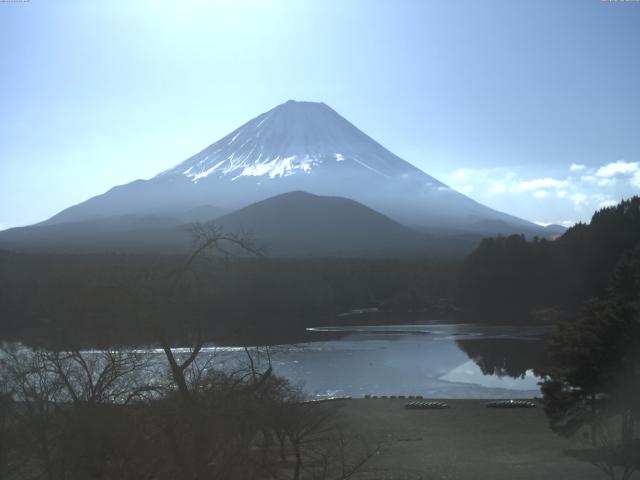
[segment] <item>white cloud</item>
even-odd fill
[[[601,177],[612,177],[618,175],[629,175],[640,170],[640,164],[637,162],[627,162],[620,160],[619,161],[613,162],[599,168],[596,172],[596,176]]]
[[[522,191],[537,190],[543,188],[560,188],[565,187],[569,184],[567,180],[559,180],[547,177],[545,178],[541,178],[525,181],[519,182],[516,186],[516,190]]]
[[[597,181],[597,185],[607,187],[614,186],[616,183],[616,179],[614,178],[602,178]]]
[[[508,187],[503,183],[497,182],[499,183],[494,183],[490,190],[491,193],[503,193],[507,191]]]
[[[532,195],[536,198],[543,198],[547,196],[548,194],[549,193],[545,190],[538,190]]]
[[[615,205],[619,202],[617,202],[613,200],[609,199],[610,200],[604,200],[599,203],[598,206],[600,208],[610,207]]]
[[[588,196],[582,193],[577,193],[572,195],[571,194],[570,198],[574,204],[574,205],[579,206],[583,205],[586,203]]]
[[[465,193],[474,199],[493,208],[525,218],[537,220],[544,223],[561,223],[566,226],[572,225],[579,221],[588,222],[594,211],[615,204],[621,200],[640,193],[640,162],[615,161],[592,167],[587,165],[573,164],[560,176],[556,171],[539,169],[527,168],[502,167],[474,169],[466,168],[448,172],[442,178],[454,189]]]
[[[569,227],[573,226],[576,222],[573,220],[563,220],[561,223],[561,225],[568,228]]]
[[[513,178],[517,178],[517,173],[500,168],[480,169],[474,169],[462,168],[443,176],[443,180],[456,190],[466,193],[474,192],[493,193],[491,194],[508,192]]]
[[[468,180],[470,177],[470,173],[473,171],[466,169],[460,169],[453,172],[452,177],[457,180]]]

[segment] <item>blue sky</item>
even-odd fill
[[[0,3],[0,228],[33,223],[118,184],[149,177],[180,162],[257,115],[289,99],[324,101],[387,148],[453,187],[490,206],[540,223],[586,221],[594,210],[640,191],[640,2],[572,0],[341,1],[111,1],[87,2],[31,0],[25,3]]]

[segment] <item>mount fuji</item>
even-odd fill
[[[464,196],[395,155],[365,134],[324,103],[300,102],[290,100],[251,120],[190,158],[148,180],[139,180],[120,186],[63,211],[45,223],[56,223],[132,213],[181,215],[187,211],[207,205],[231,211],[272,196],[290,191],[306,191],[313,194],[339,196],[354,199],[405,224],[423,229],[484,230],[491,234],[496,229],[538,231],[540,226],[491,209]]]
[[[324,196],[350,199],[378,212],[403,226],[433,235],[489,235],[515,233],[546,236],[550,233],[538,225],[489,208],[463,195],[397,156],[372,139],[324,103],[301,102],[290,100],[251,120],[183,162],[147,180],[138,180],[111,189],[80,204],[68,208],[36,226],[38,231],[45,234],[46,228],[56,226],[56,232],[63,231],[65,224],[73,224],[76,229],[84,223],[94,225],[102,220],[106,224],[117,224],[114,218],[123,217],[130,225],[137,216],[149,217],[141,224],[179,224],[216,218],[272,197],[296,191],[308,192],[319,202]],[[14,230],[23,230],[18,237],[25,239],[32,236],[22,229],[13,229],[0,234],[0,241]]]

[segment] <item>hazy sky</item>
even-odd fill
[[[25,3],[0,3],[0,228],[33,223],[118,184],[149,177],[181,161],[257,115],[289,99],[324,101],[387,148],[453,187],[494,208],[541,223],[587,220],[594,210],[640,191],[640,2],[588,0],[323,1],[89,1],[33,0]]]

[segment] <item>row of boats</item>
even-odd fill
[[[500,400],[498,401],[492,401],[485,404],[489,408],[536,408],[536,403],[526,400]],[[439,401],[415,401],[404,404],[404,408],[412,410],[420,410],[443,409],[450,408],[447,403]]]

